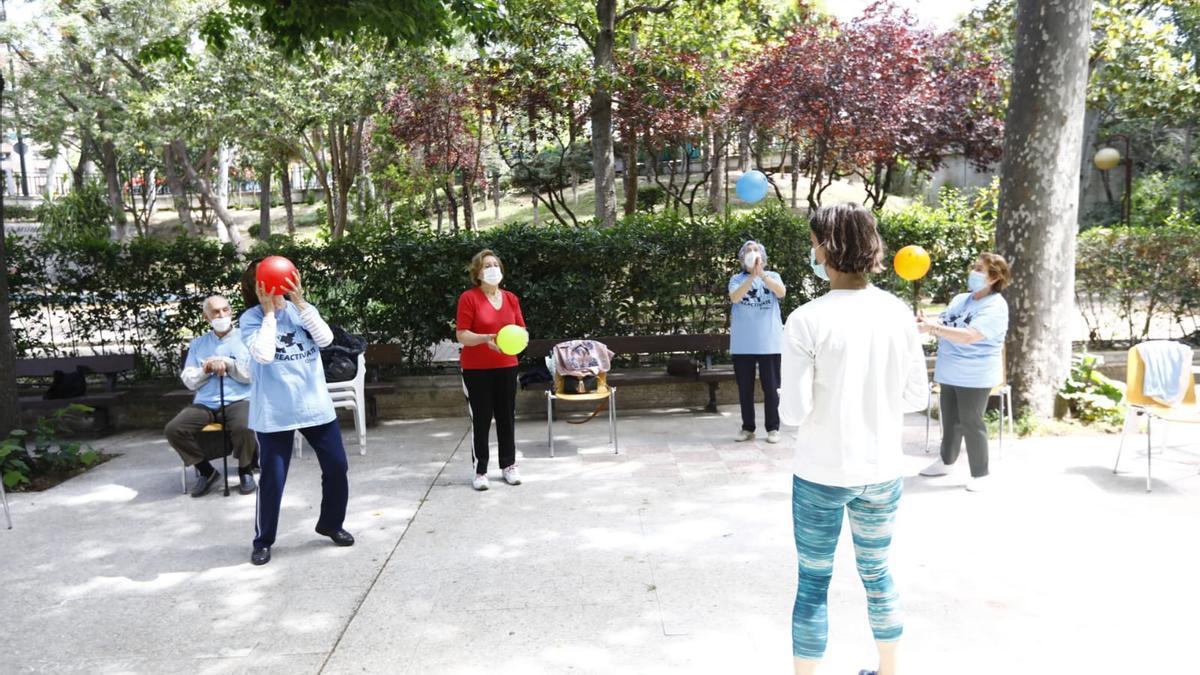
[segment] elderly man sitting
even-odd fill
[[[257,446],[254,434],[248,427],[250,384],[250,354],[232,324],[232,309],[225,297],[213,296],[204,301],[203,314],[213,329],[190,342],[186,364],[180,377],[187,388],[195,392],[193,403],[181,411],[165,428],[166,438],[187,466],[195,466],[200,474],[191,492],[192,497],[204,497],[219,481],[222,475],[208,461],[198,443],[197,434],[209,423],[223,421],[220,411],[222,400],[222,388],[229,433],[239,466],[240,492],[248,495],[256,490],[252,469]]]

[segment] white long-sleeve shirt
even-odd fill
[[[903,414],[926,408],[928,391],[927,368],[914,316],[904,303],[889,293],[870,286],[861,290],[834,290],[792,311],[785,324],[781,366],[780,415],[782,424],[799,427],[794,454],[794,473],[803,479],[820,484],[847,487],[885,482],[901,476]]]

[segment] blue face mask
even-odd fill
[[[987,274],[977,271],[971,271],[968,276],[967,286],[970,291],[974,293],[985,289],[989,286]]]
[[[823,263],[818,263],[815,256],[815,249],[810,249],[810,264],[814,274],[819,278],[827,282],[830,280]]]

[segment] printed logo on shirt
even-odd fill
[[[739,304],[753,308],[760,309],[765,309],[770,308],[774,301],[773,296],[757,284],[761,282],[755,282],[743,297]]]
[[[292,361],[305,360],[311,357],[319,351],[307,330],[303,330],[304,338],[299,338],[296,331],[277,335],[277,345],[275,351],[275,361]],[[306,346],[305,337],[307,339],[310,346]]]

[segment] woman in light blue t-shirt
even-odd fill
[[[269,563],[276,536],[282,496],[288,472],[295,433],[302,434],[315,451],[322,473],[322,498],[315,532],[342,546],[354,545],[354,537],[343,528],[348,502],[348,464],[333,404],[326,383],[320,349],[332,343],[334,334],[313,305],[306,303],[298,272],[293,278],[286,296],[269,294],[256,277],[257,261],[252,262],[242,277],[242,294],[247,307],[240,320],[241,337],[252,357],[252,377],[249,427],[256,432],[260,453],[261,473],[251,562],[256,565]]]
[[[1009,284],[1011,277],[1008,262],[998,254],[982,253],[968,274],[968,292],[955,296],[937,321],[929,321],[922,317],[918,319],[921,332],[934,334],[939,340],[935,376],[940,388],[940,416],[943,432],[941,454],[938,460],[921,472],[924,477],[946,475],[959,456],[961,446],[965,440],[971,474],[967,489],[976,492],[984,489],[988,474],[988,441],[984,413],[993,388],[1003,383],[1003,348],[1008,326],[1008,306],[1000,292]]]
[[[754,392],[755,372],[757,368],[764,397],[764,416],[768,443],[780,442],[779,396],[781,351],[783,328],[779,301],[787,294],[779,273],[764,270],[768,258],[764,246],[751,240],[744,243],[737,256],[744,270],[732,276],[727,286],[731,303],[731,352],[739,394],[742,419],[742,427],[735,440],[746,441],[754,439],[756,430]]]

